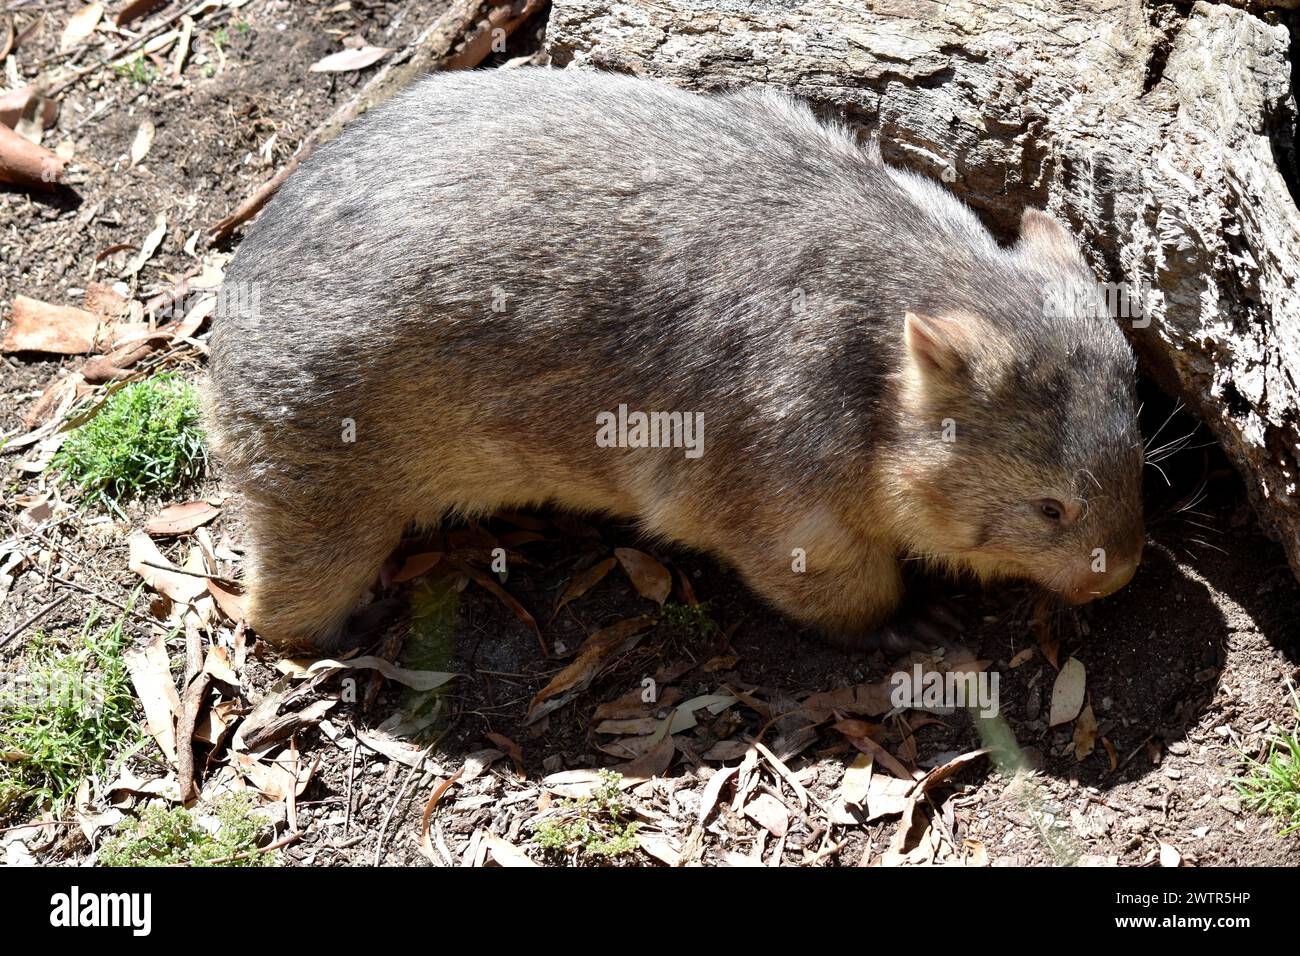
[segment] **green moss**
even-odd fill
[[[600,773],[601,784],[592,796],[575,800],[567,799],[562,802],[555,818],[544,821],[535,828],[533,842],[542,849],[558,854],[576,854],[581,859],[610,859],[633,851],[638,845],[635,836],[638,824],[627,819],[628,813],[620,786],[621,774],[603,769]]]
[[[720,627],[712,617],[708,603],[704,602],[694,605],[686,605],[670,602],[664,605],[661,612],[659,626],[679,636],[689,636],[705,640],[712,639],[720,633]]]

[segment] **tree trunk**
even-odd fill
[[[704,90],[760,83],[783,87],[878,137],[885,159],[941,179],[1008,239],[1025,205],[1045,207],[1074,226],[1100,276],[1146,298],[1123,322],[1149,373],[1204,420],[1244,476],[1262,525],[1285,546],[1292,568],[1300,576],[1300,259],[1300,217],[1295,198],[1296,116],[1288,29],[1276,10],[1291,1],[1146,5],[1140,0],[953,2],[940,5],[926,0],[824,0],[794,5],[765,0],[554,0],[547,40],[554,64],[633,72]]]

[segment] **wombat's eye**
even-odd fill
[[[1065,508],[1062,503],[1054,499],[1042,499],[1037,503],[1039,512],[1047,519],[1054,522],[1060,523],[1065,515]]]

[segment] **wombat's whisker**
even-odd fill
[[[1172,483],[1167,475],[1158,463],[1150,460],[1144,461],[1144,466],[1153,468],[1157,470],[1165,480],[1168,487],[1172,487]]]
[[[1157,430],[1147,439],[1146,443],[1147,447],[1157,438],[1164,429],[1182,410],[1183,406],[1183,402],[1179,400],[1169,415]]]
[[[1196,434],[1198,429],[1193,429],[1193,431],[1158,448],[1149,450],[1146,454],[1150,460],[1163,461],[1172,455],[1189,449],[1189,443]],[[1215,442],[1208,442],[1194,447],[1198,448],[1211,447]]]

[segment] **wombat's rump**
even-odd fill
[[[886,167],[845,130],[819,123],[805,107],[776,93],[698,96],[651,81],[570,71],[511,70],[441,75],[420,82],[313,154],[255,223],[227,272],[225,306],[213,332],[209,419],[215,444],[247,505],[249,622],[281,645],[328,647],[408,525],[551,502],[564,508],[637,517],[648,533],[712,552],[735,566],[754,589],[791,616],[833,632],[859,633],[885,620],[900,600],[899,559],[912,556],[974,574],[1027,576],[1077,601],[1115,589],[1130,577],[1142,544],[1132,355],[1114,322],[1096,318],[1094,281],[1071,238],[1053,218],[1028,210],[1016,245],[1000,248],[966,208],[926,180]],[[658,413],[659,447],[639,447],[635,413]]]

